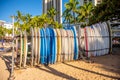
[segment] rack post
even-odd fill
[[[9,80],[14,80],[14,16],[12,16],[12,20],[13,24],[12,22],[13,27],[13,31],[12,35],[13,33],[12,39],[13,37],[12,46],[12,50],[13,48],[12,53],[12,64],[10,73],[10,77]]]

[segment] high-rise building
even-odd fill
[[[97,4],[99,4],[103,1],[101,0],[78,0],[80,1],[80,5],[83,6],[83,5],[88,3],[91,2],[93,3],[93,5],[97,6]]]
[[[47,13],[48,10],[53,7],[54,8],[55,8],[58,13],[54,18],[54,19],[60,23],[62,23],[62,0],[42,0],[43,2],[43,13]]]

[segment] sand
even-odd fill
[[[34,67],[29,67],[25,69],[15,69],[14,74],[15,80],[120,80],[120,54],[111,54],[102,56],[98,57],[94,57],[90,59],[95,62],[91,63],[86,63],[85,61],[81,60],[69,62],[63,63],[57,63],[52,65],[46,66],[41,65]],[[10,69],[11,61],[11,52],[7,53],[3,52],[5,53],[0,53],[0,80],[7,80],[9,78],[10,74],[9,67]],[[119,50],[118,52],[120,52]]]
[[[21,70],[15,70],[15,76],[16,76],[15,80],[116,80],[120,79],[120,56],[116,55],[108,55],[99,57],[93,59],[94,61],[94,63],[87,63],[83,61],[77,61],[62,63],[60,63],[48,66],[39,66],[35,68],[28,68],[24,70],[25,69]]]

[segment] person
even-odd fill
[[[2,45],[4,48],[4,39],[2,39]]]

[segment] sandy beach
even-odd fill
[[[69,62],[61,63],[57,63],[52,65],[46,66],[41,65],[34,67],[29,67],[25,69],[19,69],[19,68],[14,70],[14,74],[15,80],[120,80],[120,56],[119,51],[120,53],[119,49],[116,53],[117,54],[110,54],[98,57],[94,57],[90,59],[94,62],[92,63],[86,63],[85,61],[81,60]],[[0,80],[8,80],[8,79],[10,75],[11,57],[12,53],[10,52],[1,52],[0,55]]]

